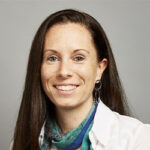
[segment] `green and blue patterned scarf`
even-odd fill
[[[81,150],[92,150],[91,141],[90,143],[89,137],[89,133],[91,129],[93,124],[93,120],[96,112],[97,106],[99,104],[93,104],[92,109],[91,107],[90,111],[87,116],[81,123],[78,127],[72,130],[67,133],[63,134],[60,129],[55,120],[49,119],[47,119],[45,126],[45,131],[44,140],[42,145],[41,150],[50,150],[51,144],[55,145],[58,149],[65,150],[73,150],[81,146]]]

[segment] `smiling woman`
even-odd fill
[[[98,62],[96,58],[96,50],[93,43],[90,33],[84,26],[76,23],[72,23],[68,23],[55,25],[48,31],[45,38],[44,51],[44,56],[41,69],[41,76],[43,88],[47,95],[55,106],[60,109],[63,108],[70,108],[72,109],[76,107],[82,107],[82,109],[78,112],[86,115],[90,108],[93,102],[93,98],[92,94],[96,80],[100,80],[102,74],[107,65],[107,59],[103,59],[102,61]],[[74,124],[75,127],[78,123],[77,121]],[[62,114],[64,113],[59,113]]]
[[[99,23],[92,17],[83,12],[69,9],[57,12],[51,15],[42,23],[37,32],[33,41],[30,53],[28,65],[24,92],[14,135],[12,150],[47,150],[51,149],[55,150],[59,149],[66,150],[72,150],[76,149],[87,150],[101,150],[105,149],[110,150],[131,150],[150,149],[150,145],[148,141],[150,140],[150,125],[147,125],[133,118],[127,116],[129,111],[128,108],[120,81],[112,51],[105,33]]]

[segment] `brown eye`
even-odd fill
[[[84,57],[82,56],[77,56],[73,59],[76,61],[83,61],[84,59]]]

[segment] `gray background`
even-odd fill
[[[150,71],[149,67],[150,63],[150,12],[150,1],[138,0],[103,0],[105,1],[97,0],[90,0],[92,1],[84,0],[52,0],[46,1],[42,0],[36,1],[23,0],[17,1],[11,0],[9,1],[0,1],[0,121],[0,150],[7,150],[11,141],[19,108],[23,88],[27,62],[31,42],[37,29],[43,20],[51,13],[64,8],[74,8],[85,11],[93,16],[101,23],[109,38],[114,53],[118,68],[128,99],[129,104],[135,116],[144,123],[150,123],[150,116],[149,118],[150,110]]]

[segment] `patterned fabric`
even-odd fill
[[[50,150],[50,148],[52,144],[56,146],[59,149],[65,150],[69,150],[77,148],[80,146],[81,146],[81,150],[92,150],[91,144],[89,138],[89,131],[91,130],[93,123],[93,119],[95,115],[96,109],[98,104],[94,105],[93,105],[90,111],[87,116],[78,127],[72,130],[65,134],[62,133],[61,130],[57,124],[56,121],[49,118],[47,120],[45,126],[45,132],[43,144],[41,148],[41,150]]]

